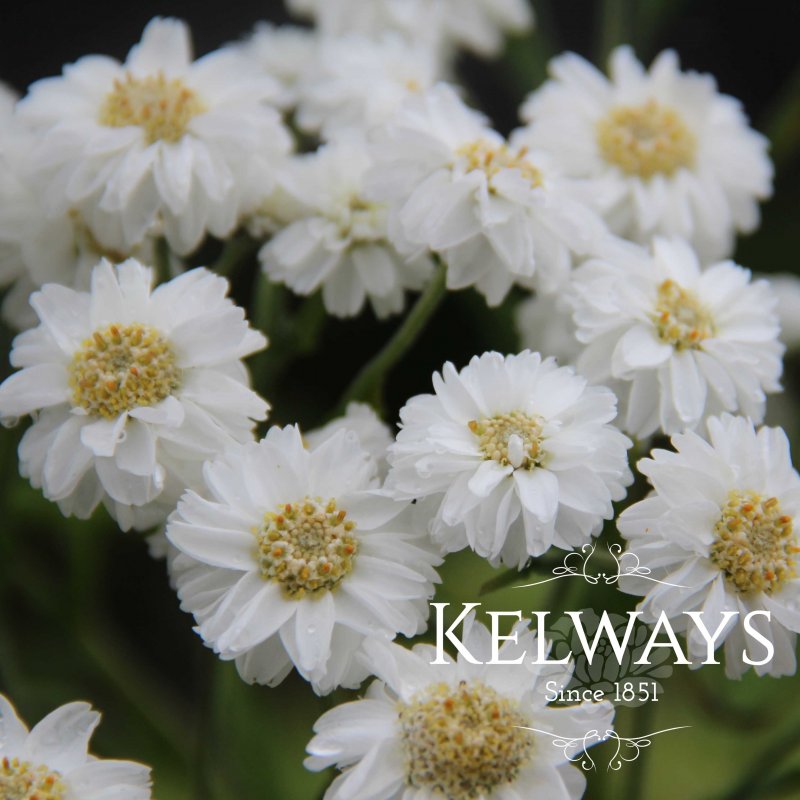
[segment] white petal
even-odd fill
[[[8,377],[0,387],[0,416],[7,418],[16,418],[37,410],[69,401],[70,394],[65,366],[56,364],[42,364],[26,368]]]
[[[149,426],[134,419],[128,421],[125,427],[125,437],[117,446],[115,453],[116,462],[120,469],[141,476],[152,476],[156,470],[156,438]]]
[[[32,729],[24,747],[22,755],[37,764],[46,764],[49,769],[66,772],[88,760],[89,740],[101,717],[87,703],[77,702],[62,706],[49,714]]]
[[[331,637],[335,620],[335,603],[331,592],[325,592],[319,599],[299,600],[295,623],[295,636],[299,662],[298,667],[304,671],[308,672],[321,668],[330,657]]]
[[[551,520],[555,517],[558,506],[559,496],[559,486],[557,477],[551,472],[542,468],[536,468],[531,470],[515,470],[514,476],[517,492],[523,507],[541,521],[546,522]]]
[[[672,390],[672,398],[680,418],[686,423],[690,425],[696,422],[702,417],[707,395],[707,385],[692,354],[686,351],[676,351],[670,362],[670,374]]]
[[[471,492],[481,497],[486,497],[508,476],[515,472],[511,465],[503,466],[491,458],[481,463],[473,476],[469,479],[468,487]]]
[[[61,499],[72,493],[93,462],[93,453],[81,444],[80,435],[84,421],[83,417],[71,416],[61,426],[47,453],[43,475],[47,498],[56,500]]]
[[[20,749],[28,734],[28,729],[18,717],[15,709],[4,695],[0,694],[0,752],[14,754]]]
[[[126,414],[122,414],[114,419],[101,419],[83,426],[81,430],[81,443],[97,456],[109,457],[113,456],[118,444],[124,439],[127,420]]]
[[[131,49],[125,62],[127,67],[136,74],[147,76],[163,70],[167,76],[183,73],[192,60],[191,42],[188,28],[185,23],[176,19],[155,17],[145,28],[140,42]]]
[[[178,516],[169,522],[166,532],[168,538],[173,545],[183,552],[204,563],[221,568],[249,571],[256,569],[256,541],[254,535],[248,531],[207,527],[186,524]]]

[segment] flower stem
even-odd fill
[[[187,743],[186,730],[192,728],[194,719],[190,709],[183,705],[148,666],[136,656],[135,651],[118,637],[111,626],[95,620],[90,624],[84,624],[77,633],[76,639],[79,647],[110,686],[134,708],[138,709],[151,727],[185,764],[190,763],[191,751]]]
[[[800,747],[800,728],[796,728],[779,736],[754,759],[751,768],[736,787],[724,796],[726,800],[748,800],[752,798],[762,796],[759,790],[763,789],[769,782],[780,764]],[[769,764],[770,770],[765,769],[765,764]]]
[[[645,3],[637,3],[635,7],[636,15],[635,34],[631,39],[636,42],[638,55],[647,60],[653,55],[652,48],[663,28],[678,18],[688,4],[688,0],[649,0]]]
[[[154,263],[157,281],[159,284],[170,280],[171,276],[170,260],[171,260],[170,248],[166,238],[160,237],[155,241]]]
[[[633,9],[630,3],[626,0],[603,0],[601,7],[601,23],[598,28],[599,39],[597,49],[597,61],[600,66],[604,67],[611,52],[616,46],[624,43],[629,40],[629,31]]]
[[[645,796],[645,785],[647,761],[650,751],[650,747],[644,747],[637,758],[627,766],[629,772],[626,796],[627,800],[637,800]],[[655,709],[652,702],[646,702],[637,712],[635,716],[637,729],[628,735],[636,736],[652,730],[652,725]]]
[[[797,156],[800,149],[798,143],[800,132],[800,68],[797,68],[785,85],[779,92],[776,99],[769,110],[762,124],[762,128],[771,142],[771,156],[777,168],[790,163]]]
[[[251,323],[268,336],[269,342],[268,348],[255,355],[251,363],[251,367],[256,390],[263,395],[269,395],[274,389],[291,356],[292,333],[287,305],[288,301],[288,292],[284,286],[272,282],[260,268],[256,275],[253,291],[253,300],[251,310]]]
[[[383,393],[386,377],[391,370],[409,350],[419,337],[446,294],[446,271],[443,264],[439,264],[430,283],[419,297],[411,311],[403,322],[380,352],[369,361],[357,375],[343,395],[336,409],[335,415],[343,413],[348,403],[354,401],[363,401],[368,402],[379,408],[383,405]]]
[[[506,43],[506,49],[502,56],[502,66],[498,73],[505,76],[509,89],[514,95],[516,102],[520,102],[530,92],[539,86],[547,77],[547,67],[549,60],[563,49],[557,39],[551,0],[537,0],[534,4],[536,19],[535,29],[522,36],[510,37]]]
[[[210,267],[216,273],[226,277],[232,274],[239,266],[256,252],[260,243],[244,232],[227,240],[218,258]]]

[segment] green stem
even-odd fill
[[[214,272],[223,276],[230,276],[244,262],[255,254],[261,244],[244,232],[233,237],[226,241],[222,251],[218,258],[210,267]]]
[[[268,348],[255,355],[251,363],[255,388],[263,395],[268,395],[288,362],[292,345],[291,326],[287,306],[287,289],[283,286],[272,282],[260,268],[256,274],[251,313],[251,323],[267,335],[269,342]]]
[[[165,237],[161,237],[156,240],[154,256],[155,268],[158,283],[169,281],[172,276],[170,266],[171,254],[169,245]]]
[[[641,58],[649,60],[651,56],[655,55],[652,50],[659,34],[666,25],[678,18],[688,4],[688,0],[648,0],[636,4],[636,22],[634,39],[637,46],[637,53]]]
[[[765,117],[763,129],[771,143],[771,155],[776,167],[782,167],[794,159],[800,151],[800,87],[800,68],[799,66],[783,87]]]
[[[76,638],[84,652],[95,666],[120,695],[141,712],[153,729],[187,764],[191,755],[191,743],[192,715],[189,709],[182,706],[147,667],[135,657],[135,652],[115,635],[111,626],[99,626],[95,623],[80,630]]]
[[[199,662],[199,667],[203,672],[203,682],[206,688],[197,711],[198,716],[196,730],[194,768],[194,790],[193,797],[197,800],[212,800],[217,794],[214,789],[217,783],[224,782],[218,760],[215,757],[217,743],[215,739],[216,734],[215,723],[216,704],[219,695],[223,664],[216,659],[209,664],[206,653],[198,651],[196,655]]]
[[[626,800],[639,800],[645,796],[645,784],[647,761],[651,749],[646,747],[641,750],[636,759],[627,765],[628,777]],[[650,732],[653,728],[652,724],[655,710],[653,702],[647,702],[639,709],[637,714],[629,716],[635,719],[636,730],[632,731],[631,736],[640,735],[644,732]]]
[[[549,60],[562,50],[557,39],[550,0],[536,0],[534,7],[536,18],[536,28],[524,36],[509,39],[502,60],[502,69],[498,71],[507,80],[510,90],[521,100],[538,87],[546,79]]]
[[[601,7],[601,13],[600,24],[598,28],[599,35],[598,48],[597,46],[599,66],[604,67],[611,52],[616,46],[629,41],[631,17],[633,10],[632,5],[626,0],[603,0]]]
[[[446,269],[441,263],[436,269],[432,279],[404,321],[380,352],[368,362],[358,374],[343,395],[337,407],[336,415],[343,413],[348,403],[354,401],[367,401],[380,409],[383,402],[383,390],[387,375],[415,343],[446,294]]]
[[[800,727],[778,737],[754,759],[751,767],[740,782],[729,792],[723,795],[724,800],[750,800],[761,795],[760,790],[766,786],[779,765],[800,746]],[[769,765],[769,772],[765,768],[765,764]]]

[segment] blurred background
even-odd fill
[[[17,476],[16,449],[21,429],[0,432],[0,686],[30,724],[61,703],[86,698],[105,713],[93,745],[98,756],[137,759],[153,766],[157,800],[317,800],[331,776],[306,773],[301,762],[314,720],[329,706],[354,696],[345,692],[317,699],[304,682],[292,676],[278,689],[245,686],[231,664],[221,664],[201,643],[168,584],[163,563],[150,558],[143,536],[121,533],[102,511],[89,523],[66,519]],[[464,56],[459,67],[461,78],[500,130],[511,130],[522,98],[542,81],[549,57],[569,48],[601,64],[614,44],[630,41],[645,64],[663,47],[675,47],[684,67],[714,73],[722,90],[741,99],[756,128],[771,136],[777,175],[775,197],[764,206],[761,231],[740,243],[736,260],[758,272],[800,272],[800,65],[796,43],[800,6],[795,0],[764,0],[758,4],[720,0],[534,0],[538,27],[530,37],[511,40],[504,56],[490,63]],[[598,772],[590,774],[587,798],[715,800],[800,797],[800,678],[726,680],[721,668],[705,667],[695,673],[679,667],[665,685],[659,703],[619,711],[618,728],[625,737],[686,724],[692,728],[660,736],[637,762],[608,773],[601,755]],[[62,65],[92,52],[123,58],[152,15],[176,15],[190,22],[200,55],[247,33],[258,19],[287,20],[281,2],[200,2],[73,3],[34,1],[4,4],[0,40],[0,78],[22,92],[35,79],[60,73]],[[255,383],[273,405],[273,423],[298,422],[307,429],[322,423],[355,373],[397,326],[398,321],[379,322],[368,312],[352,322],[325,318],[318,303],[304,306],[302,320],[294,298],[279,292],[259,318],[273,340],[273,350],[253,365]],[[430,390],[430,373],[448,359],[460,366],[472,355],[492,348],[507,352],[519,349],[511,314],[521,295],[513,294],[500,309],[488,310],[482,298],[470,291],[450,294],[425,334],[388,381],[386,411],[390,424],[407,397]],[[548,587],[523,592],[501,587],[476,598],[476,589],[500,574],[469,552],[448,557],[439,599],[459,603],[481,599],[489,609],[550,609],[555,619],[564,609],[597,608],[623,612],[634,607],[633,598],[578,582],[555,593]],[[771,400],[770,422],[786,426],[800,454],[800,380],[796,356],[786,358],[785,395]],[[253,309],[254,264],[238,272],[233,288],[237,301]],[[7,354],[13,334],[4,329],[0,346]],[[2,376],[10,370],[3,355]]]

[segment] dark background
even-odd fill
[[[231,0],[203,0],[120,2],[37,0],[14,2],[3,0],[0,29],[0,77],[21,92],[35,79],[60,73],[61,66],[89,53],[103,53],[122,59],[152,16],[177,16],[189,22],[193,32],[198,55],[243,36],[258,19],[288,20],[282,1]],[[678,48],[684,67],[713,72],[723,91],[740,98],[755,119],[797,63],[800,4],[792,0],[670,0],[670,18],[647,46],[646,58],[666,46]],[[535,3],[541,20],[557,30],[558,49],[570,49],[589,57],[595,56],[595,36],[602,16],[598,0],[551,0],[547,3]],[[664,0],[639,0],[631,4],[635,12],[621,23],[635,26],[636,7],[664,4]]]

